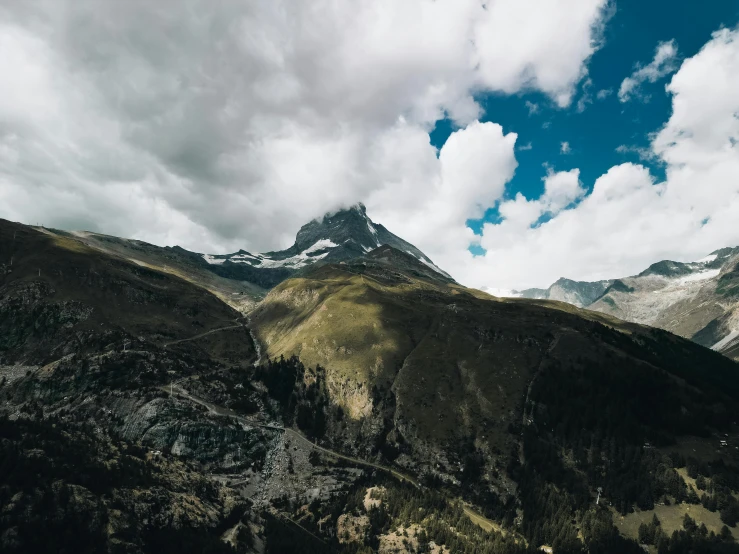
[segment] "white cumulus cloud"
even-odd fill
[[[466,248],[478,239],[466,225],[468,219],[482,217],[486,208],[494,204],[503,195],[506,183],[512,178],[517,165],[514,153],[517,136],[513,133],[505,134],[499,124],[475,122],[451,135],[439,152],[438,160],[428,146],[428,135],[402,124],[396,131],[400,135],[385,150],[378,168],[377,181],[384,185],[372,192],[366,201],[369,214],[397,234],[414,244],[423,245],[422,250],[434,259],[443,259],[447,267],[458,267],[466,263],[471,256]],[[401,174],[409,177],[398,182],[395,176]],[[397,167],[404,164],[410,166],[398,171]],[[420,165],[421,153],[425,153],[424,162]],[[418,183],[424,183],[420,190]]]
[[[306,0],[128,1],[27,0],[0,4],[0,217],[67,228],[83,228],[210,252],[244,248],[262,250],[287,246],[302,223],[326,212],[362,200],[375,206],[378,214],[392,214],[393,204],[432,195],[427,206],[441,206],[445,226],[479,214],[479,203],[496,200],[481,189],[482,175],[461,171],[455,159],[477,168],[475,156],[512,147],[514,138],[475,123],[482,113],[472,94],[488,91],[511,94],[533,89],[549,96],[559,107],[568,105],[599,42],[606,0],[566,0],[555,5],[548,0],[406,0],[310,1]],[[462,130],[437,159],[427,134],[442,117],[451,117]],[[509,155],[494,155],[502,167],[479,164],[492,174],[510,174]],[[468,234],[455,228],[439,229],[443,236]],[[392,186],[399,186],[399,200],[385,193]],[[490,191],[499,190],[498,177],[490,177]]]
[[[666,259],[687,261],[699,258],[720,247],[739,245],[739,89],[739,30],[722,29],[693,57],[684,62],[666,88],[672,96],[672,116],[651,142],[651,154],[666,163],[666,180],[658,183],[645,166],[629,163],[614,166],[596,180],[592,192],[582,197],[571,176],[557,189],[562,191],[561,200],[552,202],[548,175],[546,191],[541,198],[529,201],[518,197],[500,204],[502,223],[484,225],[481,244],[488,252],[465,265],[462,280],[476,286],[518,290],[532,286],[547,286],[561,276],[586,280],[620,277],[637,273],[655,261]],[[537,225],[541,212],[551,202],[556,207],[551,218]]]
[[[677,59],[678,53],[675,40],[664,42],[658,44],[653,60],[645,66],[638,66],[632,74],[624,79],[619,88],[618,95],[620,102],[627,102],[635,96],[639,97],[639,88],[643,82],[647,82],[654,83],[677,69]]]

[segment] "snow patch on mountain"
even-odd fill
[[[376,246],[380,248],[381,244],[379,240],[377,231],[369,220],[367,220],[367,225],[370,232],[374,238],[376,242]]]
[[[716,260],[717,258],[717,254],[711,254],[699,260],[695,260],[697,261],[693,263],[702,263],[704,264],[712,262]]]
[[[299,254],[282,260],[276,260],[265,257],[259,267],[266,268],[280,268],[284,267],[298,269],[315,262],[321,260],[327,256],[329,252],[313,256],[308,256],[304,251]]]
[[[676,280],[676,285],[683,285],[688,283],[708,280],[718,276],[721,270],[719,269],[715,269],[713,270],[709,270],[697,272],[692,274],[681,277]]]
[[[254,255],[247,252],[242,252],[228,256],[220,257],[204,254],[202,256],[207,263],[220,265],[227,261],[233,263],[246,264],[263,268],[281,268],[285,267],[289,268],[298,269],[325,258],[329,252],[317,253],[339,246],[329,239],[321,239],[303,251],[296,255],[282,259],[274,259],[273,257],[263,254],[258,254]]]
[[[227,260],[224,258],[217,258],[211,255],[207,254],[203,254],[202,256],[205,261],[209,264],[214,265],[218,265],[222,264]]]
[[[318,241],[310,247],[302,252],[301,254],[305,255],[327,249],[332,248],[339,246],[329,239],[323,239]]]
[[[339,246],[329,239],[321,239],[303,251],[293,256],[282,259],[274,259],[265,255],[261,255],[261,262],[257,265],[264,268],[280,268],[284,267],[296,269],[301,268],[320,260],[326,257],[330,253],[327,251],[320,254],[314,254]]]

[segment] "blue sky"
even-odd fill
[[[476,97],[485,111],[482,121],[491,121],[501,124],[505,132],[518,133],[516,157],[519,164],[514,177],[506,186],[506,197],[510,198],[519,192],[529,199],[537,198],[542,194],[544,186],[542,179],[546,174],[545,164],[556,171],[579,168],[581,182],[589,191],[597,178],[613,166],[626,161],[645,164],[659,181],[664,179],[663,165],[640,157],[636,151],[617,153],[618,146],[648,148],[650,134],[660,129],[667,121],[671,112],[671,98],[664,90],[670,74],[655,83],[643,83],[642,90],[649,100],[637,99],[621,103],[617,94],[621,81],[632,73],[637,63],[646,65],[653,59],[657,43],[676,40],[680,60],[694,56],[720,27],[735,27],[739,19],[739,2],[728,0],[697,2],[686,0],[619,0],[605,28],[602,47],[593,55],[588,65],[589,89],[584,91],[587,80],[580,82],[578,94],[568,108],[559,108],[551,98],[537,91],[510,96],[501,94],[487,94]],[[438,122],[430,137],[433,145],[440,149],[455,127],[450,120],[446,119]],[[499,218],[497,207],[489,208],[483,220],[469,220],[468,225],[479,234],[483,221],[496,222]],[[578,111],[578,101],[587,93],[592,98],[583,111]],[[566,154],[561,153],[561,142],[567,142],[572,150]],[[598,100],[597,91],[611,91],[605,99]],[[527,103],[536,104],[537,113],[530,113]],[[478,246],[472,246],[472,253],[485,252]],[[530,151],[520,148],[530,144]]]

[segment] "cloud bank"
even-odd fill
[[[504,136],[498,127],[474,123],[482,113],[473,95],[487,90],[511,94],[526,90],[540,90],[560,106],[568,106],[589,58],[598,47],[606,0],[567,0],[556,5],[547,0],[410,0],[308,1],[304,0],[206,1],[31,0],[0,3],[0,208],[0,217],[66,228],[84,228],[204,251],[221,252],[243,248],[263,250],[287,246],[301,224],[328,211],[363,200],[391,222],[399,205],[408,206],[410,221],[419,220],[420,204],[434,211],[438,235],[460,237],[454,247],[465,250],[465,219],[479,213],[481,204],[494,201],[502,185],[496,176],[488,189],[483,171],[510,175],[515,136]],[[437,159],[426,133],[443,117],[450,117],[462,128]],[[490,154],[500,168],[473,158]]]
[[[534,89],[550,97],[554,105],[566,107],[587,74],[587,61],[599,45],[607,0],[497,0],[483,4],[478,0],[362,0],[351,2],[282,0],[161,2],[102,0],[31,0],[0,5],[0,217],[64,228],[82,228],[215,253],[245,249],[260,251],[288,246],[302,223],[329,211],[364,200],[372,217],[415,244],[466,285],[515,289],[549,284],[560,276],[594,280],[636,272],[658,258],[695,259],[718,247],[739,243],[739,43],[736,30],[719,30],[697,55],[684,61],[666,89],[672,96],[673,114],[652,140],[649,154],[666,163],[667,181],[657,182],[645,166],[624,163],[607,170],[591,188],[581,182],[578,169],[547,173],[541,198],[508,195],[506,185],[516,171],[516,136],[494,123],[478,123],[482,111],[474,96],[485,91],[513,94]],[[662,44],[651,64],[636,70],[625,94],[633,98],[640,84],[664,72],[675,56]],[[459,126],[439,152],[429,142],[428,132],[445,116]],[[501,219],[474,235],[465,223],[498,204]],[[487,254],[475,257],[467,250],[471,243],[482,246]]]

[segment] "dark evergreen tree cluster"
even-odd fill
[[[91,426],[84,424],[72,424],[51,418],[41,421],[0,419],[0,507],[0,549],[3,553],[34,554],[69,552],[110,552],[113,547],[108,527],[115,510],[116,532],[114,537],[126,552],[155,553],[169,552],[226,554],[234,551],[219,539],[225,528],[178,528],[164,518],[157,522],[140,522],[139,510],[157,512],[166,508],[166,496],[159,494],[144,496],[138,500],[127,491],[147,489],[156,492],[169,483],[158,467],[146,461],[146,451],[136,446],[123,443],[114,444],[99,436]],[[214,484],[201,479],[197,488],[188,492],[214,502],[218,494]],[[245,511],[234,510],[222,524],[233,526]]]
[[[329,402],[328,393],[326,387],[326,376],[324,368],[318,366],[314,368],[305,368],[297,357],[293,356],[286,359],[282,357],[277,360],[270,360],[256,371],[255,377],[264,383],[271,398],[277,401],[281,409],[281,415],[287,424],[295,423],[308,437],[315,440],[322,438],[326,430],[326,413]]]
[[[612,355],[599,362],[583,359],[566,366],[551,362],[538,377],[526,408],[530,423],[526,431],[525,445],[535,457],[530,460],[534,466],[544,468],[546,480],[563,486],[581,502],[589,497],[589,491],[601,487],[604,495],[621,513],[627,513],[636,507],[643,510],[652,509],[657,502],[673,501],[699,503],[699,499],[674,469],[674,461],[663,456],[656,447],[673,445],[677,437],[688,435],[708,437],[717,429],[726,428],[730,399],[719,392],[698,392],[689,387],[680,386],[670,374],[639,365],[627,358]],[[555,462],[568,452],[577,467],[587,478],[587,483],[581,483]]]
[[[641,524],[638,531],[638,537],[641,544],[655,546],[659,554],[685,554],[694,553],[717,554],[739,553],[739,547],[734,541],[728,528],[724,526],[718,536],[713,531],[709,532],[704,523],[698,525],[695,520],[686,513],[683,520],[683,529],[675,531],[670,535],[664,532],[659,519],[655,514],[650,522]]]

